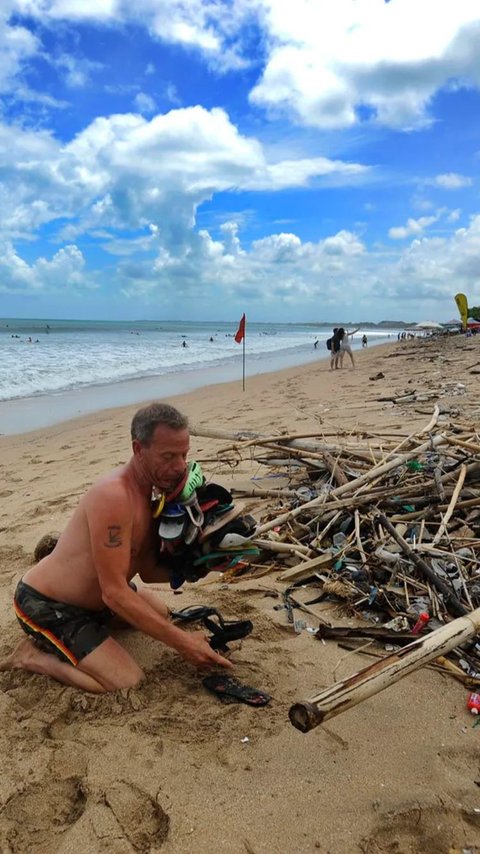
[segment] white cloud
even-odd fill
[[[165,89],[165,96],[168,101],[172,104],[178,106],[182,103],[178,93],[177,89],[174,83],[169,82]]]
[[[96,119],[70,142],[63,146],[47,133],[0,125],[0,165],[3,177],[0,213],[0,228],[6,236],[28,236],[46,222],[64,219],[62,238],[72,241],[83,231],[108,227],[123,230],[142,229],[153,223],[157,225],[165,244],[180,245],[193,224],[198,205],[223,190],[268,189],[307,185],[309,181],[338,176],[343,181],[355,179],[367,170],[360,165],[318,158],[269,164],[259,142],[254,138],[242,136],[223,110],[194,107],[171,111],[148,120],[137,114],[125,114]]]
[[[128,0],[8,0],[12,10],[38,19],[44,26],[53,25],[59,21],[75,23],[82,22],[100,23],[104,25],[117,26],[132,23],[143,27],[160,40],[200,51],[206,59],[220,68],[242,68],[246,63],[241,46],[241,28],[244,22],[255,13],[261,0],[237,0],[233,3],[214,0],[135,0],[135,4]],[[151,73],[148,65],[146,73]]]
[[[447,190],[454,190],[469,186],[473,183],[471,178],[455,173],[451,172],[442,174],[436,176],[433,183],[437,186]]]
[[[91,61],[83,57],[77,57],[71,54],[63,53],[61,55],[51,59],[52,63],[59,71],[67,86],[73,88],[83,88],[90,82],[91,74],[102,67],[101,63]]]
[[[24,63],[38,52],[41,46],[37,38],[27,29],[19,25],[13,25],[8,23],[13,4],[10,0],[6,0],[0,11],[0,92],[8,91],[13,87],[15,79],[20,72]]]
[[[252,101],[260,106],[285,112],[302,124],[328,128],[349,127],[359,122],[359,109],[364,108],[380,123],[393,127],[409,129],[422,126],[429,120],[428,107],[434,93],[452,80],[480,85],[480,74],[477,59],[480,48],[479,5],[473,0],[440,4],[435,0],[390,0],[339,0],[334,4],[298,0],[294,3],[286,3],[281,0],[264,0],[264,25],[268,35],[269,54],[263,74],[251,94]]]
[[[363,254],[365,250],[364,246],[355,234],[345,230],[343,230],[331,237],[326,238],[323,243],[323,249],[326,255],[347,256],[357,256]]]
[[[348,163],[343,161],[333,160],[321,157],[283,161],[263,167],[258,175],[252,176],[251,180],[244,186],[254,189],[281,189],[289,187],[306,186],[313,177],[322,178],[330,177],[341,183],[344,179],[353,184],[353,179],[362,176],[366,176],[370,171],[369,167],[356,163]]]
[[[438,220],[438,216],[431,216],[429,217],[422,217],[416,220],[412,218],[408,218],[406,225],[390,228],[388,234],[390,238],[397,240],[404,239],[411,236],[421,234],[424,230],[426,228]]]
[[[119,0],[10,0],[13,9],[24,15],[29,15],[45,21],[51,20],[90,20],[107,21],[114,18],[118,13],[120,5]]]
[[[445,86],[480,86],[480,72],[477,58],[480,52],[478,0],[457,0],[445,3],[429,0],[347,0],[328,3],[315,0],[168,0],[52,0],[9,0],[1,15],[0,35],[5,46],[0,66],[0,87],[8,88],[24,63],[41,49],[39,43],[27,30],[7,25],[10,13],[28,14],[45,26],[54,26],[60,21],[74,25],[81,21],[116,27],[131,24],[145,28],[154,38],[199,52],[208,64],[220,70],[239,70],[252,62],[247,24],[254,22],[259,26],[263,53],[254,58],[264,66],[250,96],[253,103],[274,113],[285,113],[297,123],[329,129],[349,127],[368,119],[391,127],[405,129],[422,128],[432,121],[428,108],[434,95]],[[147,75],[153,72],[151,64],[146,69]]]
[[[156,105],[154,99],[149,95],[145,93],[141,92],[135,96],[134,101],[135,106],[138,111],[143,114],[153,114],[156,109]]]
[[[447,219],[450,222],[457,222],[460,217],[461,213],[461,209],[457,209],[453,210],[448,214]]]
[[[241,246],[237,229],[226,222],[220,240],[215,240],[204,230],[197,242],[192,239],[188,252],[181,259],[162,251],[153,270],[147,266],[123,266],[118,271],[123,293],[137,301],[152,300],[155,304],[170,305],[181,295],[191,300],[208,300],[210,305],[220,305],[235,300],[264,315],[285,317],[286,307],[292,319],[332,317],[347,314],[354,319],[381,319],[387,315],[412,320],[423,307],[450,317],[454,309],[453,296],[457,290],[470,294],[473,301],[480,262],[480,215],[472,219],[468,228],[459,229],[447,237],[417,237],[406,247],[397,253],[386,253],[381,248],[369,250],[353,232],[341,231],[317,242],[304,242],[294,233],[272,234],[254,242],[248,250]],[[231,246],[231,236],[235,235],[235,247]]]
[[[429,299],[438,305],[444,303],[447,308],[453,307],[453,295],[458,291],[466,293],[470,304],[478,303],[477,279],[480,262],[480,214],[472,217],[468,228],[460,228],[447,238],[427,238],[415,239],[391,268],[377,287],[377,291],[385,298],[407,302],[411,300],[413,305],[416,300]]]
[[[343,230],[318,241],[303,241],[293,231],[267,235],[247,247],[242,244],[238,222],[223,222],[219,238],[214,238],[205,228],[197,232],[193,226],[185,233],[181,247],[162,243],[162,227],[150,223],[143,237],[132,240],[137,256],[128,258],[129,241],[112,241],[111,252],[124,257],[111,274],[117,293],[134,300],[137,309],[155,305],[155,310],[174,311],[180,300],[198,301],[198,305],[223,306],[234,300],[265,316],[283,318],[287,309],[292,320],[310,317],[319,319],[348,314],[353,319],[380,319],[388,315],[408,319],[415,317],[424,307],[446,317],[452,315],[454,291],[466,292],[470,302],[475,303],[480,257],[480,219],[480,215],[472,218],[468,226],[452,232],[450,236],[434,237],[416,236],[409,245],[395,253],[380,247],[369,249],[355,233]],[[90,288],[104,282],[104,273],[88,271],[81,250],[74,245],[65,246],[50,258],[42,258],[28,265],[6,240],[0,244],[0,279],[2,290],[27,294]],[[138,256],[138,250],[156,255],[142,260]]]
[[[12,244],[7,241],[0,244],[0,291],[17,293],[60,292],[78,288],[95,287],[85,275],[85,260],[80,250],[74,245],[65,246],[53,255],[52,259],[41,257],[31,264],[26,263],[17,253]]]

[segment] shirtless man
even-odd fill
[[[133,658],[110,634],[110,621],[116,617],[176,650],[184,659],[203,670],[218,666],[230,669],[231,663],[211,649],[206,636],[200,632],[186,632],[170,622],[167,608],[157,592],[130,582],[137,573],[144,582],[168,581],[168,568],[158,564],[156,541],[158,535],[152,522],[151,505],[152,486],[169,495],[185,477],[189,441],[188,420],[170,405],[154,403],[135,413],[131,427],[133,455],[126,464],[98,481],[84,495],[52,552],[26,572],[15,593],[14,607],[21,626],[28,635],[0,669],[18,668],[50,676],[64,684],[86,691],[98,693],[136,686],[145,676]]]

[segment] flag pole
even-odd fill
[[[242,385],[242,389],[244,393],[245,391],[245,382],[246,360],[246,354],[245,341],[246,337],[244,334],[242,342],[243,346],[243,370]]]
[[[234,339],[238,344],[243,343],[243,356],[242,360],[243,364],[243,375],[242,386],[244,392],[245,390],[245,376],[246,372],[245,368],[246,362],[246,316],[244,312],[241,319],[236,333]]]

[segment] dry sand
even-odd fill
[[[123,641],[145,669],[148,679],[136,690],[97,697],[82,694],[41,677],[18,672],[0,673],[2,775],[0,783],[0,851],[24,854],[154,852],[256,854],[420,852],[430,854],[480,847],[480,815],[471,811],[480,808],[479,737],[465,708],[466,692],[459,684],[430,670],[422,670],[305,736],[288,723],[288,706],[333,682],[371,662],[360,655],[346,655],[333,641],[323,645],[306,632],[291,634],[272,594],[280,587],[271,575],[222,588],[219,574],[214,574],[176,596],[163,584],[166,601],[178,607],[200,602],[218,606],[226,617],[251,617],[255,631],[232,656],[238,678],[272,693],[272,704],[259,710],[243,705],[223,705],[202,687],[199,675],[171,650],[133,631],[123,634]],[[247,428],[269,433],[349,430],[356,427],[404,435],[429,422],[435,400],[400,406],[376,400],[413,387],[438,394],[439,404],[460,420],[479,418],[478,377],[470,372],[480,362],[480,340],[458,337],[439,343],[394,343],[356,353],[357,369],[330,373],[326,361],[248,379],[245,394],[239,383],[211,387],[169,400],[189,415],[193,424],[233,430]],[[16,582],[31,562],[34,544],[45,532],[62,529],[79,496],[97,477],[129,457],[129,423],[136,406],[104,412],[35,433],[0,438],[0,604],[3,620],[2,655],[12,650],[20,635],[10,603]],[[209,477],[228,486],[260,472],[245,462],[233,471],[215,461],[219,442],[193,437],[191,458],[199,458]],[[385,378],[368,379],[381,371]]]

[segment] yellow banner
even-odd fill
[[[466,329],[467,325],[468,315],[468,305],[466,296],[461,293],[455,294],[455,301],[457,305],[462,323],[463,328]]]

